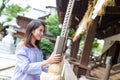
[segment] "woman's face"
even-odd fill
[[[44,33],[44,27],[45,26],[41,25],[40,26],[33,31],[32,30],[33,38],[36,40],[40,40],[42,37]]]

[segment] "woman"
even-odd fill
[[[40,49],[39,43],[42,37],[44,32],[45,32],[45,26],[44,22],[40,21],[42,20],[36,19],[38,20],[33,20],[29,23],[25,34],[25,38],[17,45],[16,50],[16,64],[13,78],[11,79],[14,80],[40,80],[40,75],[42,71],[48,72],[47,71],[49,63],[50,64],[60,62],[62,59],[61,55],[57,54],[51,55],[47,60],[43,60],[43,55],[41,50]]]

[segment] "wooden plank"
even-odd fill
[[[101,78],[104,76],[96,70],[92,71],[92,74],[91,75],[96,77],[100,79]]]
[[[95,74],[98,73],[100,74],[98,75],[104,75],[105,71],[104,73],[105,69],[104,68],[104,72],[102,69],[102,71],[99,69],[94,69]]]
[[[110,74],[111,76],[116,74],[120,73],[120,70],[116,70],[118,71],[115,71]]]
[[[105,67],[96,67],[98,68],[94,68],[91,72],[91,76],[95,77],[96,78],[97,76],[98,79],[96,80],[103,80],[103,76],[105,75]],[[112,73],[116,72],[113,70],[111,70],[109,80],[119,80],[120,78],[120,72],[118,70],[119,73],[112,75]]]
[[[114,70],[120,70],[120,63],[113,65],[112,68]]]
[[[119,80],[120,78],[119,76],[120,74],[118,75],[119,74],[112,76],[110,76],[110,80]]]

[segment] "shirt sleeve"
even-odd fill
[[[42,66],[42,71],[47,72],[48,72],[48,65],[47,65],[43,67]],[[42,58],[42,61],[44,61],[43,56],[43,54],[41,54]]]
[[[40,62],[37,62],[31,63],[29,58],[28,55],[27,51],[23,49],[19,49],[19,51],[17,48],[16,52],[16,56],[17,60],[16,58],[17,66],[18,68],[19,66],[20,72],[30,74],[39,74],[37,75],[41,74],[42,68],[40,64]]]
[[[48,65],[47,65],[43,67],[42,70],[42,71],[47,72],[48,72]]]

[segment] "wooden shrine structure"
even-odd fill
[[[77,32],[78,30],[79,35],[75,37],[74,35],[74,39],[76,39],[72,42],[71,51],[71,57],[70,62],[74,65],[74,69],[73,69],[78,78],[82,75],[85,75],[89,77],[89,78],[94,75],[91,75],[92,72],[95,73],[94,71],[96,71],[97,78],[93,78],[90,80],[109,80],[107,79],[114,80],[119,80],[120,78],[118,75],[116,79],[112,77],[110,77],[120,73],[120,68],[117,67],[120,67],[120,1],[118,0],[103,0],[104,3],[104,1],[108,2],[104,4],[101,9],[101,12],[98,12],[97,16],[91,21],[91,18],[89,17],[93,17],[95,16],[90,16],[94,14],[95,7],[94,6],[98,3],[96,2],[101,0],[75,0],[70,23],[70,29],[73,28]],[[103,66],[101,70],[99,68],[99,72],[89,65],[90,61],[90,55],[92,47],[92,44],[94,40],[94,38],[103,39],[105,42],[103,49],[103,52],[99,61],[100,63],[104,65],[104,69],[103,70]],[[69,0],[56,0],[57,8],[59,16],[60,23],[62,24],[64,19],[67,7]],[[77,59],[77,55],[79,47],[80,39],[81,41],[82,31],[80,32],[79,27],[84,27],[83,30],[83,32],[87,32],[87,34],[84,46],[81,57],[80,59]],[[101,73],[104,73],[101,78],[100,72]],[[100,65],[97,66],[101,69]],[[92,13],[91,15],[91,10],[89,9],[92,9]],[[85,26],[80,26],[83,25]],[[108,59],[106,58],[109,57]],[[106,72],[103,71],[105,70]],[[75,35],[77,35],[76,33]]]

